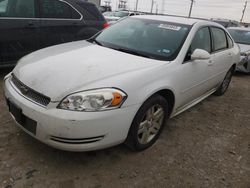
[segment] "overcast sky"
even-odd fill
[[[242,15],[242,11],[244,6],[245,0],[195,0],[193,8],[192,17],[213,18],[220,18],[233,19],[239,21]],[[186,16],[188,15],[191,0],[154,0],[156,2],[152,11],[156,12],[157,5],[159,13],[162,13],[163,10],[165,14],[170,14]],[[151,11],[151,4],[152,0],[139,0],[138,10],[143,11]],[[250,22],[250,0],[248,0],[248,4],[243,21]],[[111,4],[114,10],[116,10],[118,5],[118,0],[102,0],[102,5],[106,1],[111,1]],[[134,10],[135,8],[136,0],[127,0],[129,9]],[[165,6],[162,6],[164,1],[165,1]]]

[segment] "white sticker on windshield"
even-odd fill
[[[165,24],[161,24],[157,27],[166,29],[171,30],[178,31],[182,28],[179,26]]]

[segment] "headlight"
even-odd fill
[[[117,89],[113,89],[111,88],[109,89],[100,89],[81,92],[69,95],[64,99],[61,102],[58,107],[58,108],[67,110],[78,111],[85,111],[89,112],[98,111],[109,110],[119,108],[123,103],[127,97],[127,95],[123,92]]]

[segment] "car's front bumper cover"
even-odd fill
[[[236,70],[241,72],[250,73],[250,55],[248,56],[241,56],[240,61],[237,65],[237,66]]]
[[[36,122],[36,128],[35,133],[29,130],[16,121],[21,128],[26,132],[37,139],[49,145],[59,149],[71,151],[85,151],[96,150],[105,148],[120,144],[126,139],[130,126],[136,113],[139,108],[139,105],[127,106],[129,107],[114,110],[98,112],[77,112],[64,110],[56,108],[58,103],[51,103],[45,108],[38,105],[26,99],[15,90],[10,83],[9,78],[5,78],[5,95],[6,99],[21,109],[21,111],[24,117]]]

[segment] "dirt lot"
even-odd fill
[[[63,188],[86,187],[100,188],[103,187],[114,188],[121,187],[235,187],[250,188],[250,76],[241,74],[237,74],[234,78],[229,90],[223,97],[218,97],[212,96],[193,108],[173,119],[168,122],[158,142],[151,148],[146,151],[139,153],[132,152],[122,145],[101,151],[84,153],[74,153],[59,151],[40,143],[24,133],[18,128],[15,125],[7,111],[2,90],[2,80],[0,84],[0,176],[0,187],[58,187]],[[5,70],[0,73],[2,79],[9,70]]]

